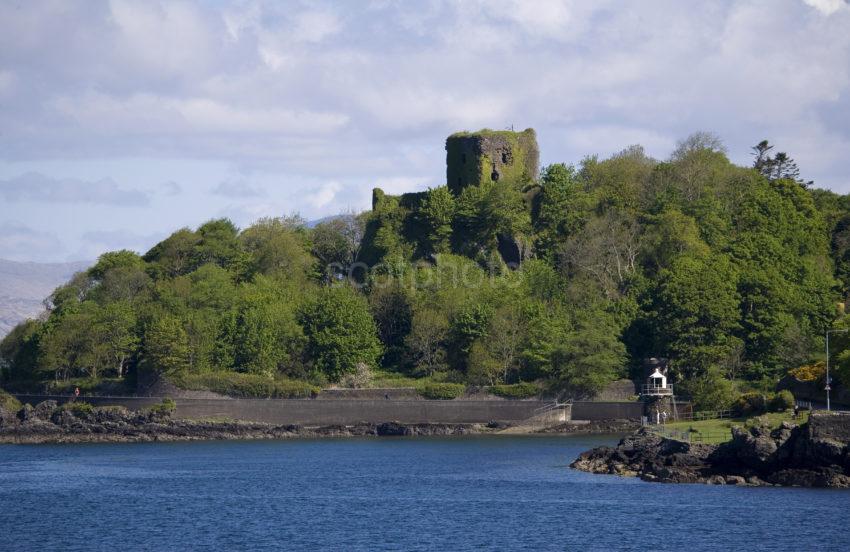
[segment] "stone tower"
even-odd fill
[[[512,185],[518,185],[536,180],[539,169],[539,151],[534,130],[529,128],[521,132],[484,130],[472,133],[466,132],[454,133],[446,139],[447,163],[447,183],[449,190],[456,194],[468,186],[476,186],[486,182],[500,182]]]

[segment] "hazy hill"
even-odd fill
[[[88,267],[91,262],[55,263],[18,262],[0,259],[0,337],[6,335],[16,324],[25,319],[37,316],[43,309],[42,301],[58,286],[66,281],[75,273]]]

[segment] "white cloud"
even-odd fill
[[[847,8],[846,0],[803,0],[806,4],[816,9],[825,15],[830,15],[843,8]]]
[[[256,203],[230,204],[218,212],[217,216],[228,218],[241,228],[247,227],[262,218],[269,217],[278,217],[282,216],[288,212],[283,206],[277,203],[268,202]]]
[[[295,18],[295,27],[292,33],[294,40],[310,42],[319,42],[332,35],[336,34],[341,28],[341,23],[338,17],[334,14],[329,12],[311,11],[298,14]]]
[[[306,204],[316,210],[320,210],[332,203],[343,187],[341,183],[337,181],[331,181],[320,184],[314,189],[306,193],[303,197]]]
[[[84,203],[138,207],[147,206],[150,202],[149,194],[140,190],[122,189],[112,179],[106,178],[95,181],[89,181],[67,178],[55,178],[34,172],[29,172],[12,178],[0,180],[0,197],[9,202],[26,201],[57,203]]]
[[[199,7],[190,2],[170,1],[110,0],[109,4],[111,21],[119,32],[114,43],[126,59],[135,63],[139,68],[156,73],[166,72],[170,74],[193,73],[206,68],[214,62],[215,28]]]
[[[56,260],[55,254],[62,249],[62,243],[56,235],[42,230],[37,230],[17,221],[0,222],[0,257],[15,261],[37,261]]]
[[[176,196],[182,194],[183,189],[178,183],[172,180],[169,180],[161,185],[160,188],[161,193],[168,196]]]
[[[166,133],[239,133],[322,134],[340,129],[348,120],[346,115],[328,112],[317,112],[306,110],[294,110],[278,107],[259,108],[244,106],[235,106],[207,98],[177,98],[146,94],[137,94],[124,98],[95,93],[88,93],[81,97],[59,97],[52,102],[52,108],[81,127],[107,133],[124,132],[143,134]]]
[[[9,71],[0,70],[0,98],[10,96],[14,89],[17,79],[13,73]]]
[[[74,258],[93,259],[105,252],[125,249],[144,254],[154,245],[166,237],[167,233],[159,232],[148,234],[140,234],[127,230],[97,230],[86,232],[82,235],[82,247],[70,256]]]
[[[427,177],[407,177],[403,176],[398,177],[381,178],[376,180],[374,186],[381,189],[388,194],[395,195],[422,190],[430,185],[432,187],[438,186]]]
[[[151,221],[170,208],[168,225],[200,220],[225,209],[240,210],[245,219],[297,209],[314,218],[349,208],[368,208],[370,188],[378,185],[393,193],[439,185],[444,181],[444,138],[454,130],[532,126],[538,130],[543,162],[576,162],[589,153],[609,154],[637,142],[655,156],[666,157],[678,139],[700,129],[717,131],[729,146],[732,159],[749,163],[748,147],[766,137],[795,158],[805,177],[840,191],[850,191],[850,8],[836,0],[717,2],[526,0],[492,0],[347,3],[250,0],[176,0],[172,2],[116,0],[108,2],[46,2],[0,3],[0,172],[7,178],[36,170],[62,176],[55,166],[67,160],[90,168],[67,173],[82,182],[97,183],[100,161],[137,167],[143,158],[145,178],[119,191],[143,190],[151,199]],[[208,193],[225,178],[243,179],[266,190],[265,203]],[[178,159],[219,167],[198,177],[168,172]],[[86,219],[64,224],[95,232],[97,210],[88,202]],[[49,185],[42,191],[12,191],[18,197],[69,195]],[[45,207],[48,229],[66,238],[53,224],[50,210]],[[180,181],[179,190],[151,183]]]
[[[261,197],[266,195],[265,191],[259,187],[242,180],[229,180],[221,181],[212,191],[213,193],[221,196],[233,198],[244,198]]]

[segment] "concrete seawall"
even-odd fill
[[[391,421],[406,423],[486,423],[491,421],[518,422],[533,417],[538,409],[550,405],[551,401],[531,400],[369,400],[341,399],[199,399],[177,398],[175,417],[190,419],[223,418],[278,424],[321,425],[351,425],[359,422],[376,423]],[[597,420],[620,418],[640,419],[641,403],[611,402],[576,402],[572,408],[572,419]],[[82,397],[78,400],[97,406],[115,405],[134,410],[146,408],[161,402],[159,397]],[[33,404],[46,400],[55,400],[61,403],[69,401],[68,396],[34,395],[15,395],[22,402]]]

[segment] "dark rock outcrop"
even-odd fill
[[[640,427],[640,422],[635,420],[623,419],[610,419],[606,420],[578,421],[572,421],[559,424],[544,428],[538,431],[539,433],[556,434],[622,434],[634,431]]]
[[[634,476],[650,481],[680,483],[805,486],[850,488],[850,447],[847,440],[850,435],[850,416],[820,412],[813,414],[807,424],[797,426],[786,423],[774,430],[765,427],[733,428],[731,440],[720,445],[693,444],[661,437],[644,428],[625,438],[615,447],[599,447],[583,453],[570,466],[586,472]]]

